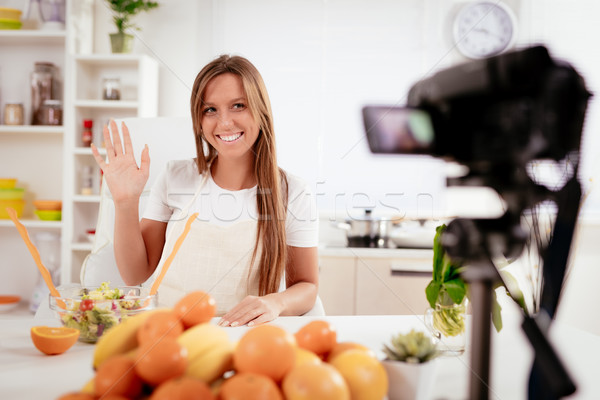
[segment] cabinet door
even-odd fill
[[[356,314],[363,315],[376,314],[380,315],[399,314],[423,315],[428,306],[425,294],[425,289],[431,279],[431,272],[419,272],[409,271],[414,263],[431,263],[431,260],[422,259],[390,259],[358,258],[356,264]],[[407,272],[402,272],[402,265],[406,265]],[[392,275],[392,265],[395,271]]]
[[[351,257],[320,257],[319,294],[323,303],[325,311],[327,315],[355,315],[355,284],[356,268],[355,259]]]

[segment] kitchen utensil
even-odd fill
[[[7,312],[12,310],[17,307],[20,300],[20,296],[12,295],[1,295],[0,298],[0,312]]]
[[[14,200],[6,200],[0,199],[0,219],[8,219],[9,215],[6,209],[14,209],[18,218],[22,215],[25,204],[25,201],[20,199]]]
[[[426,248],[431,249],[433,246],[433,242],[436,232],[436,227],[442,224],[442,221],[434,220],[422,220],[403,220],[391,231],[390,236],[391,241],[398,247],[403,248]]]
[[[150,295],[156,294],[157,290],[180,247],[190,230],[192,222],[196,219],[199,214],[195,213],[189,217],[187,221],[184,229],[176,241],[173,249],[171,253],[166,260],[161,271],[159,275],[154,282],[152,286],[150,291]]]
[[[58,210],[35,210],[34,212],[38,217],[40,220],[49,221],[60,221],[62,218],[62,211]]]
[[[15,178],[0,178],[0,189],[11,189],[15,187],[16,185],[17,179]]]
[[[33,244],[25,227],[18,219],[16,211],[8,207],[7,212],[25,243],[35,262],[37,267],[50,291],[50,294],[54,297],[59,297],[60,295],[53,283],[49,270],[43,265],[38,251],[34,244]],[[64,302],[57,300],[58,306],[64,308]]]
[[[363,247],[384,248],[389,246],[389,234],[393,226],[394,220],[390,218],[382,218],[372,217],[372,209],[366,209],[363,217],[358,218],[348,219],[343,223],[338,223],[334,226],[346,230],[347,240],[348,247]]]
[[[34,207],[38,210],[49,210],[60,211],[62,208],[62,201],[58,200],[37,200],[33,201],[33,203]]]
[[[117,298],[107,298],[99,293],[92,293],[99,287],[82,287],[76,283],[57,287],[60,296],[56,297],[50,296],[49,306],[59,320],[61,324],[68,327],[80,330],[79,342],[95,343],[106,331],[122,322],[126,318],[130,317],[158,307],[158,295],[149,295],[149,288],[141,287],[121,286],[110,288],[109,292],[114,295],[114,290],[118,290],[124,296]],[[81,297],[89,294],[85,300]],[[102,286],[99,291],[105,292]]]
[[[16,187],[12,188],[0,189],[0,200],[19,200],[23,198],[25,193],[25,189],[23,188],[17,188]]]

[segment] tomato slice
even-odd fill
[[[81,311],[85,311],[92,310],[94,306],[94,304],[93,300],[89,299],[86,299],[82,300],[79,307]]]

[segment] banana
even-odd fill
[[[188,360],[192,361],[212,349],[230,343],[230,341],[227,333],[224,329],[209,323],[202,323],[188,329],[183,332],[177,339],[180,344],[188,350]]]
[[[189,376],[203,381],[210,385],[210,384],[223,376],[223,374],[233,368],[233,358],[234,344],[230,342],[220,344],[195,358],[190,360],[185,374]]]
[[[100,337],[95,347],[93,361],[93,368],[97,369],[102,362],[114,355],[126,353],[136,348],[138,345],[136,334],[138,329],[144,322],[149,315],[162,309],[157,309],[144,312],[126,319],[119,324],[113,327]]]

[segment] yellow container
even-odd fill
[[[0,178],[0,189],[11,189],[15,188],[17,180],[16,178]]]
[[[17,9],[2,7],[0,7],[0,19],[4,19],[13,20],[17,22],[19,22],[22,14],[21,10]]]
[[[62,213],[61,211],[49,210],[34,210],[35,214],[37,215],[40,220],[51,221],[60,221],[62,217]]]
[[[21,217],[25,205],[25,201],[20,199],[6,200],[0,199],[0,219],[8,219],[10,218],[6,209],[8,207],[15,209],[16,213],[17,213],[17,217]]]

